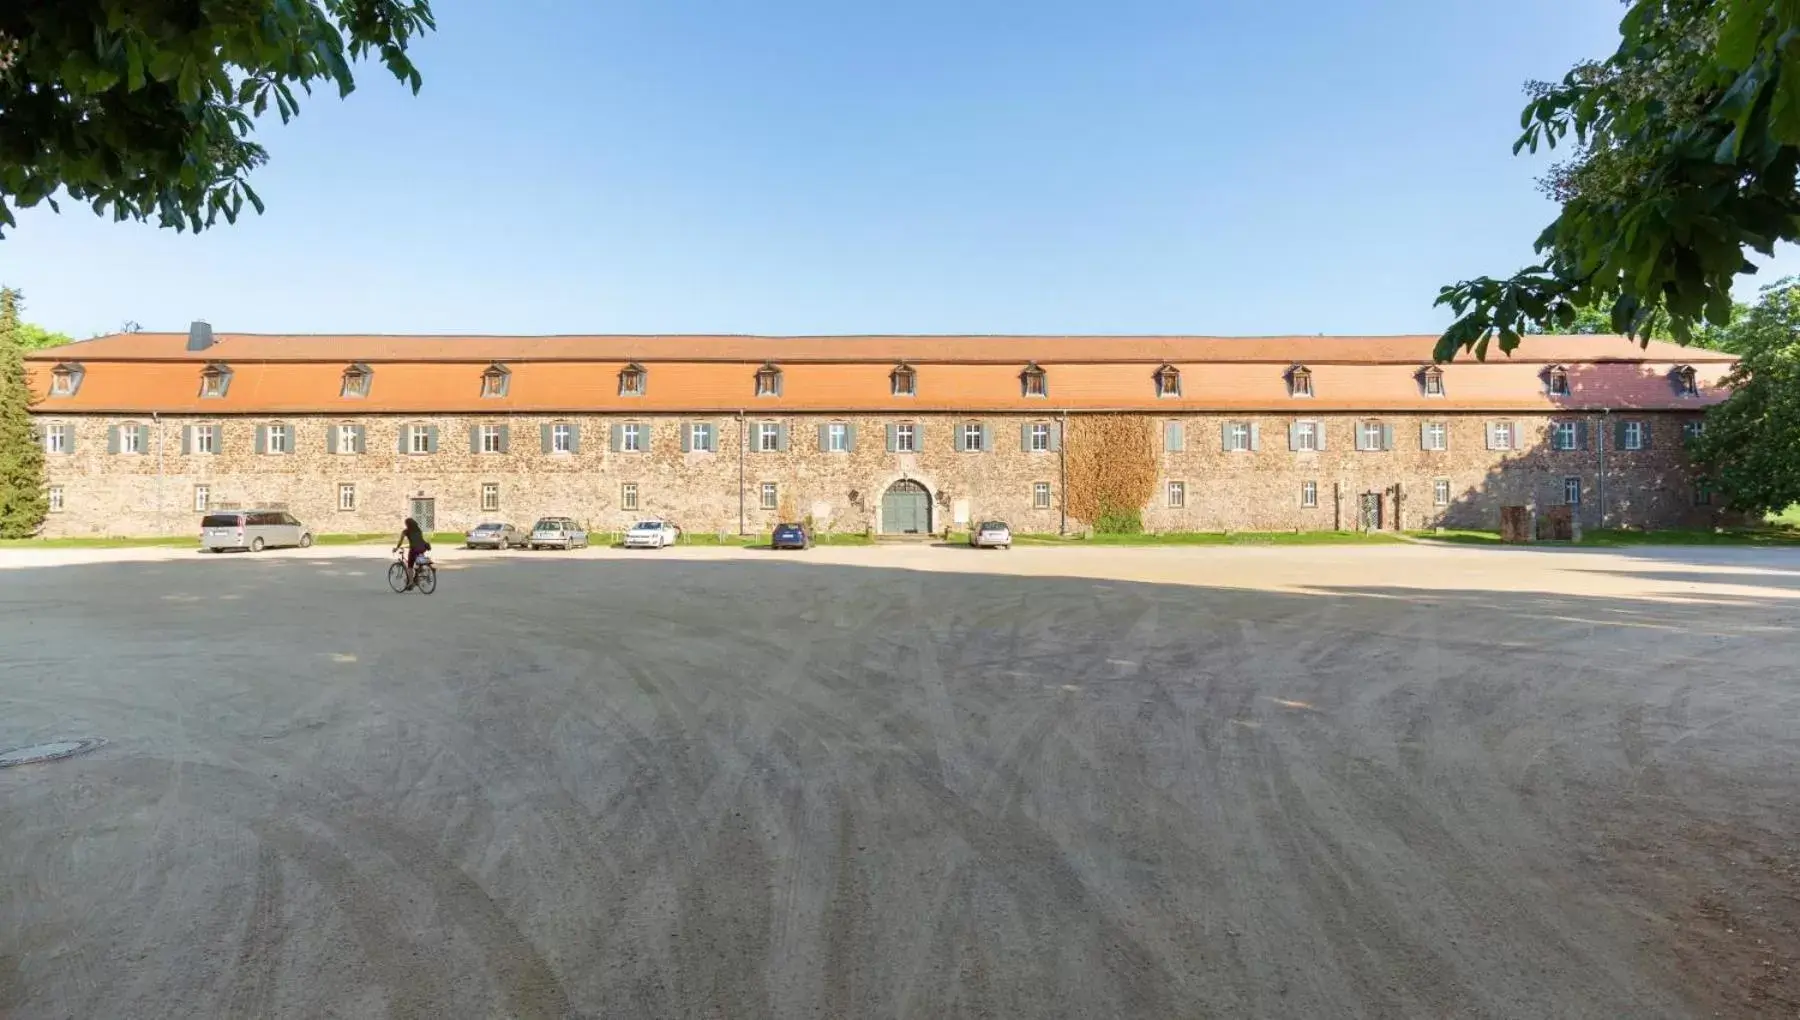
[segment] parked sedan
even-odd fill
[[[528,544],[531,549],[553,548],[570,549],[587,547],[589,543],[587,531],[572,519],[564,517],[546,517],[537,521],[528,538]]]
[[[626,531],[623,541],[624,548],[662,548],[676,544],[679,536],[679,528],[668,522],[658,519],[648,519],[639,521]]]
[[[489,548],[502,550],[527,544],[528,536],[510,523],[496,522],[483,522],[469,530],[465,536],[466,548]]]
[[[971,530],[969,540],[971,546],[975,548],[996,548],[1009,549],[1012,541],[1012,537],[1009,526],[1003,521],[984,521]]]
[[[790,549],[806,550],[813,545],[813,537],[803,523],[783,523],[777,525],[772,533],[771,548],[775,550]]]

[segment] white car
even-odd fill
[[[623,542],[624,548],[664,548],[675,544],[679,536],[679,528],[668,522],[656,519],[640,520],[625,532]]]
[[[969,544],[975,548],[996,548],[1009,549],[1012,542],[1012,536],[1008,525],[1000,521],[984,521],[970,531]]]

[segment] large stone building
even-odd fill
[[[782,518],[810,516],[822,530],[887,532],[939,531],[975,519],[1001,517],[1022,533],[1085,529],[1098,500],[1128,502],[1150,530],[1260,530],[1495,526],[1501,504],[1572,505],[1585,525],[1679,526],[1710,523],[1718,509],[1687,467],[1683,438],[1718,399],[1732,359],[1718,353],[1613,337],[1532,337],[1510,358],[1431,365],[1432,337],[750,337],[746,336],[438,337],[217,335],[200,323],[187,334],[122,333],[36,353],[27,362],[49,469],[51,535],[192,533],[208,508],[283,506],[319,533],[393,531],[409,513],[444,531],[499,517],[524,525],[542,514],[570,515],[608,532],[641,515],[663,515],[690,531],[759,532]]]

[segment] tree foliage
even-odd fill
[[[315,83],[334,85],[342,97],[354,89],[351,61],[377,55],[391,73],[417,91],[421,80],[407,53],[411,41],[436,25],[426,0],[6,0],[0,3],[0,237],[15,221],[13,210],[48,201],[55,209],[57,190],[119,220],[155,218],[162,226],[199,231],[222,217],[232,223],[247,200],[260,213],[263,203],[249,183],[249,173],[267,160],[266,150],[251,139],[256,122],[272,105],[284,123],[298,111],[297,89],[310,93]]]
[[[1533,328],[1560,331],[1574,325],[1582,308],[1606,308],[1611,331],[1647,338],[1665,330],[1681,343],[1692,342],[1700,329],[1725,325],[1733,313],[1731,285],[1739,274],[1755,271],[1744,249],[1769,255],[1777,242],[1800,240],[1800,195],[1795,186],[1800,163],[1800,4],[1790,0],[1628,0],[1617,51],[1603,61],[1582,63],[1557,83],[1531,85],[1514,151],[1571,146],[1575,156],[1552,172],[1545,185],[1562,210],[1534,243],[1541,260],[1505,279],[1477,278],[1443,288],[1437,300],[1459,316],[1440,339],[1435,355],[1445,361],[1465,348],[1484,358],[1494,340],[1507,353]]]
[[[44,453],[32,429],[29,413],[30,393],[25,377],[20,338],[20,297],[17,291],[0,288],[0,538],[17,538],[33,536],[41,525],[48,510],[44,476]]]
[[[1733,393],[1706,414],[1704,432],[1692,441],[1692,455],[1734,509],[1757,515],[1800,503],[1800,280],[1791,278],[1764,289],[1760,299],[1731,329],[1723,345],[1741,359],[1729,380]]]
[[[72,337],[65,333],[52,332],[42,326],[20,321],[15,339],[22,350],[38,350],[58,346],[72,342]]]

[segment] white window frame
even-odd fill
[[[714,452],[712,433],[712,425],[708,423],[689,423],[689,447],[691,452]]]
[[[203,399],[217,399],[225,396],[229,378],[229,373],[221,370],[208,369],[202,371],[202,382],[199,395]]]
[[[1493,438],[1493,443],[1495,451],[1510,451],[1515,449],[1516,445],[1515,430],[1511,421],[1493,422],[1491,426]]]
[[[894,369],[890,376],[891,395],[898,397],[913,397],[917,395],[917,371],[909,366],[899,366]]]
[[[1428,451],[1439,452],[1447,450],[1448,440],[1447,424],[1443,422],[1426,422],[1425,427],[1425,444],[1424,449]]]
[[[1047,423],[1033,423],[1031,427],[1030,440],[1031,452],[1050,452],[1051,425]]]
[[[1683,437],[1684,441],[1691,441],[1703,435],[1705,430],[1705,425],[1704,421],[1698,420],[1683,423]]]
[[[619,393],[621,397],[643,397],[647,390],[647,370],[637,365],[631,365],[621,370],[619,380]]]
[[[287,425],[283,423],[270,423],[264,426],[265,453],[272,455],[284,455],[288,453],[290,448],[290,438]]]
[[[636,453],[644,452],[644,425],[634,422],[622,423],[620,437],[621,452]]]
[[[1227,452],[1249,452],[1251,448],[1251,440],[1252,432],[1250,423],[1234,421],[1227,424]]]
[[[1424,396],[1433,397],[1442,397],[1445,393],[1444,378],[1441,370],[1427,369],[1424,373],[1422,379],[1422,388]]]
[[[1552,441],[1553,449],[1560,451],[1572,451],[1578,448],[1579,429],[1577,423],[1570,421],[1559,421],[1554,424],[1552,431]]]
[[[629,511],[637,511],[639,507],[639,500],[638,483],[632,482],[627,482],[621,484],[621,509]]]
[[[123,455],[139,455],[145,452],[140,445],[143,434],[136,423],[129,423],[118,427],[118,452]]]
[[[340,424],[333,426],[337,431],[337,452],[341,455],[353,455],[356,451],[357,426],[350,424]]]
[[[1317,452],[1319,448],[1319,435],[1322,425],[1317,422],[1308,420],[1296,422],[1295,444],[1298,452]]]
[[[485,512],[497,512],[500,508],[500,486],[498,482],[482,482],[480,489],[480,511]]]
[[[964,452],[985,452],[984,435],[985,435],[983,425],[979,423],[964,423],[961,427],[963,431],[963,437],[962,448]]]
[[[1318,504],[1318,494],[1317,481],[1308,480],[1302,482],[1301,491],[1301,508],[1316,508]]]
[[[1035,482],[1033,488],[1033,509],[1050,509],[1052,505],[1052,493],[1051,482]]]
[[[571,454],[572,450],[574,433],[573,426],[567,423],[553,423],[551,427],[551,453],[556,454]]]
[[[1035,365],[1026,369],[1022,376],[1022,393],[1024,397],[1035,399],[1046,399],[1048,394],[1047,372]]]
[[[1364,421],[1357,424],[1362,442],[1360,447],[1365,451],[1380,451],[1384,449],[1384,424],[1378,421]]]
[[[50,485],[47,490],[48,506],[49,512],[55,513],[62,512],[65,507],[64,490],[62,485]]]
[[[895,429],[895,451],[902,453],[917,453],[917,426],[912,423],[898,423]]]
[[[1433,482],[1434,505],[1440,507],[1449,506],[1451,493],[1451,482],[1447,479],[1438,479]]]
[[[355,512],[357,503],[356,494],[356,487],[354,483],[339,483],[338,488],[337,508],[339,512]]]
[[[761,510],[768,511],[778,510],[779,505],[779,487],[777,483],[772,481],[764,481],[759,484],[759,506]]]
[[[1634,452],[1643,450],[1643,440],[1645,432],[1645,424],[1640,421],[1626,421],[1623,426],[1621,450]]]
[[[419,424],[408,425],[408,452],[412,455],[428,454],[430,450],[430,435],[428,426]]]
[[[849,446],[849,427],[847,423],[835,422],[827,424],[827,446],[828,452],[848,452]]]
[[[781,370],[772,366],[766,366],[758,369],[755,376],[755,397],[779,397],[781,390]]]
[[[75,382],[76,374],[72,371],[60,368],[53,371],[49,395],[55,397],[65,397],[74,395],[76,388]]]
[[[1565,505],[1572,506],[1580,506],[1582,501],[1582,479],[1577,476],[1568,476],[1563,479],[1563,500]]]
[[[45,452],[51,454],[62,454],[68,452],[69,442],[72,426],[65,423],[53,423],[46,425],[44,435]]]
[[[1303,368],[1297,368],[1289,371],[1289,381],[1290,396],[1296,398],[1310,398],[1314,396],[1313,380],[1311,371]]]
[[[501,432],[501,426],[494,424],[484,424],[480,426],[479,439],[479,449],[482,454],[497,454],[502,453]]]
[[[1168,507],[1174,509],[1185,509],[1185,482],[1177,480],[1168,480],[1165,487],[1166,502]]]
[[[210,489],[208,484],[196,484],[194,488],[194,512],[204,514],[210,509]]]
[[[757,427],[757,452],[779,452],[780,425],[775,422],[758,422]]]
[[[372,372],[347,369],[343,374],[340,387],[340,397],[357,399],[366,398],[370,392],[372,381]]]

